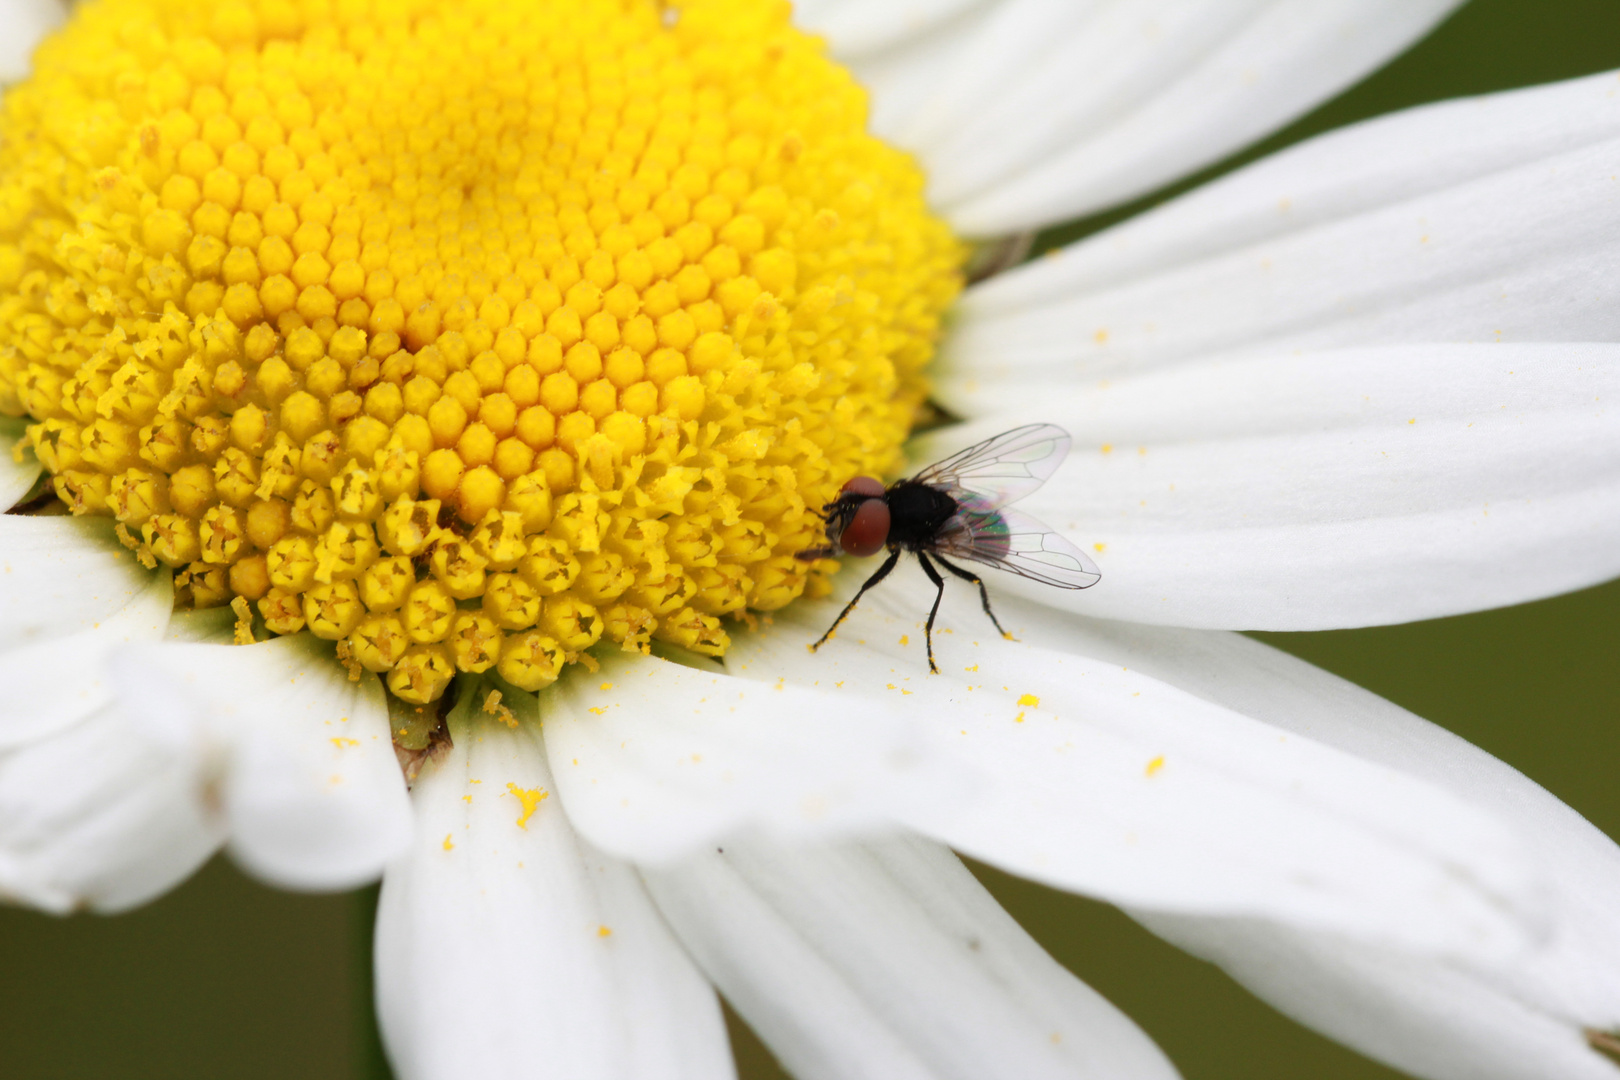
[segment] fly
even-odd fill
[[[978,588],[984,612],[1003,636],[1010,638],[993,613],[982,578],[950,561],[946,556],[999,569],[1060,588],[1084,589],[1102,577],[1096,565],[1074,545],[1035,518],[1007,507],[1041,487],[1066,457],[1071,441],[1066,431],[1050,423],[1023,426],[985,440],[886,487],[875,478],[860,476],[847,481],[836,500],[822,507],[828,543],[796,554],[799,560],[810,561],[842,553],[864,558],[887,547],[890,555],[866,581],[811,650],[823,645],[866,593],[892,572],[904,552],[914,553],[937,592],[924,629],[930,670],[938,674],[930,635],[944,591],[944,581],[934,563]]]

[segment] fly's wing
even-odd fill
[[[938,553],[993,567],[1060,588],[1082,589],[1098,583],[1102,575],[1094,562],[1072,543],[1032,516],[1015,510],[966,507],[953,518],[933,547]]]
[[[911,479],[921,483],[943,488],[960,503],[973,503],[976,509],[989,510],[1015,502],[1039,488],[1056,470],[1067,455],[1071,440],[1067,432],[1053,424],[1033,424],[1011,430],[981,442],[924,469]]]

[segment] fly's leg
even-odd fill
[[[884,579],[895,568],[901,553],[899,549],[894,549],[889,556],[874,574],[868,578],[848,604],[844,608],[822,637],[809,647],[810,651],[814,652],[831,637],[834,632],[855,607],[864,593]]]
[[[838,546],[835,541],[836,537],[829,532],[826,543],[796,553],[794,557],[799,561],[812,562],[822,559],[835,556],[838,552]],[[822,518],[824,524],[831,525],[832,521],[831,515],[837,508],[839,504],[837,500],[823,504],[818,516]]]
[[[983,610],[1003,637],[1008,640],[1017,640],[1002,627],[991,608],[986,587],[980,577],[949,562],[936,554],[935,559],[948,570],[956,576],[977,586],[981,597]]]
[[[932,649],[931,632],[944,593],[944,581],[925,554],[919,551],[918,558],[927,576],[937,587],[936,596],[925,625],[925,639],[929,664],[931,673],[938,674],[939,670],[935,662]]]

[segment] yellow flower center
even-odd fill
[[[539,689],[600,638],[643,651],[654,638],[715,655],[728,644],[720,617],[784,606],[815,580],[794,554],[819,540],[817,510],[850,475],[890,470],[925,392],[921,376],[944,310],[958,290],[962,247],[926,209],[915,164],[866,134],[864,92],[769,0],[694,0],[671,8],[646,0],[266,0],[200,5],[182,0],[89,0],[37,56],[35,75],[0,102],[0,411],[34,418],[26,436],[74,513],[111,514],[142,560],[175,568],[182,598],[197,606],[251,602],[269,632],[313,631],[413,703],[437,699],[456,672],[497,671],[522,689]]]

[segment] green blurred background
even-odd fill
[[[313,897],[267,891],[217,859],[181,889],[145,909],[124,916],[59,919],[0,907],[0,1076],[10,1080],[299,1077],[308,1080],[381,1080],[389,1075],[377,1044],[369,1006],[369,930],[374,893]],[[1620,837],[1620,799],[1612,774],[1620,755],[1620,583],[1519,608],[1407,626],[1316,634],[1262,635],[1266,640],[1388,697],[1502,757],[1554,792],[1612,836]],[[1239,989],[1214,968],[1180,954],[1107,907],[975,867],[988,887],[1057,958],[1141,1023],[1191,1080],[1309,1077],[1324,1080],[1371,1080],[1398,1076],[1283,1019]],[[1056,230],[1043,243],[1082,236],[1227,168],[1323,130],[1415,103],[1554,80],[1620,67],[1620,6],[1612,0],[1474,0],[1410,52],[1354,89],[1237,159],[1141,204]],[[750,1034],[733,1023],[741,1073],[752,1080],[784,1076]]]

